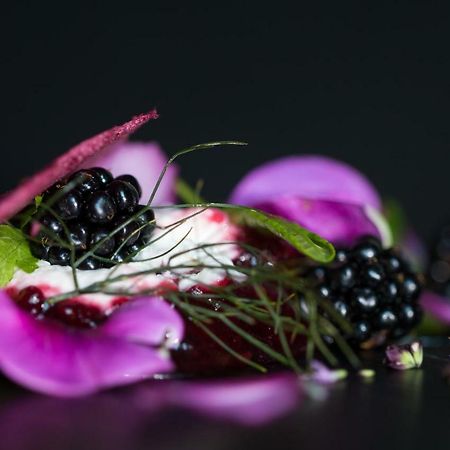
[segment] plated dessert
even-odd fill
[[[265,164],[248,174],[234,189],[228,204],[203,201],[203,194],[181,180],[173,160],[187,153],[220,145],[243,145],[238,142],[211,143],[184,149],[168,160],[156,144],[128,142],[127,137],[141,125],[158,116],[155,111],[80,143],[38,174],[28,179],[0,199],[0,368],[5,375],[28,388],[55,395],[81,395],[104,388],[149,379],[235,375],[288,369],[298,374],[308,372],[318,360],[331,367],[359,367],[358,353],[363,349],[376,347],[408,335],[421,320],[421,278],[400,242],[394,242],[378,193],[364,176],[346,164],[319,156],[294,156]]]

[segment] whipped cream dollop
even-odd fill
[[[239,228],[231,222],[228,215],[220,210],[211,208],[206,210],[186,209],[163,209],[156,211],[156,228],[151,243],[136,255],[133,262],[121,264],[108,269],[86,270],[76,270],[75,274],[79,289],[87,289],[95,283],[105,282],[103,290],[107,290],[110,294],[102,292],[86,293],[75,296],[80,301],[93,304],[105,311],[113,307],[116,300],[153,289],[185,291],[196,285],[218,285],[226,279],[242,281],[244,277],[240,272],[233,270],[233,261],[241,254],[241,248],[235,243],[239,236]],[[76,290],[74,274],[71,267],[52,265],[42,259],[33,273],[27,273],[18,269],[8,287],[21,290],[29,286],[38,286],[47,297],[68,293]]]

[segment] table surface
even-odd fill
[[[366,355],[366,364],[376,369],[376,377],[369,381],[354,377],[304,395],[294,410],[268,424],[250,427],[206,418],[184,410],[169,408],[143,411],[127,400],[131,388],[121,389],[81,399],[55,399],[26,392],[3,378],[0,383],[0,448],[19,450],[26,449],[126,449],[245,449],[366,449],[426,449],[437,450],[450,448],[450,387],[444,379],[442,372],[449,360],[450,346],[446,339],[426,338],[425,342],[425,357],[422,369],[402,372],[391,371],[381,366],[382,353],[376,352]]]

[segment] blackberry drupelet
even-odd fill
[[[355,343],[360,344],[381,333],[385,334],[387,338],[396,338],[406,334],[420,321],[422,312],[418,303],[421,287],[417,275],[413,273],[408,263],[393,249],[384,250],[376,238],[371,236],[362,238],[353,248],[338,249],[334,262],[327,266],[314,267],[309,273],[310,278],[313,282],[320,297],[330,300],[337,311],[353,325],[353,335],[348,338]]]
[[[81,270],[91,270],[106,267],[129,260],[150,242],[154,227],[154,212],[145,205],[139,205],[142,190],[136,178],[131,175],[122,175],[116,178],[108,171],[102,168],[81,169],[64,180],[59,180],[43,193],[43,202],[51,208],[50,212],[41,208],[32,219],[41,225],[37,236],[30,237],[30,249],[35,257],[46,260],[55,265],[70,265],[73,251],[76,259],[89,252],[93,252],[77,267]],[[28,232],[32,228],[28,226],[24,231]]]

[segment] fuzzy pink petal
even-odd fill
[[[425,291],[422,295],[420,301],[425,311],[435,318],[440,322],[446,325],[450,325],[450,299],[446,297],[437,294],[430,291]]]
[[[312,199],[332,201],[364,206],[368,205],[377,209],[381,209],[381,202],[378,194],[369,181],[359,172],[347,164],[326,157],[306,155],[308,156],[291,156],[267,163],[253,170],[243,178],[233,191],[231,198],[232,203],[248,206],[254,206],[269,201],[278,201],[280,195],[290,195],[307,199]]]
[[[279,375],[268,375],[260,378],[228,381],[181,383],[173,398],[174,403],[199,412],[210,417],[215,417],[249,425],[259,425],[265,423],[285,414],[296,406],[300,398],[301,393],[297,378],[291,374],[283,374]]]
[[[373,223],[367,216],[362,207],[355,205],[330,201],[314,200],[305,199],[293,196],[286,195],[279,197],[277,201],[268,202],[255,205],[258,208],[267,212],[283,217],[300,225],[334,243],[347,245],[353,243],[356,238],[366,235],[378,235],[379,233]]]
[[[183,336],[184,330],[184,323],[180,315],[164,299],[157,297],[150,297],[148,298],[142,298],[131,301],[124,305],[108,319],[101,329],[103,334],[129,340],[129,341],[139,343],[157,346],[164,342],[166,346],[173,347],[178,345]]]
[[[83,167],[87,168],[92,167],[102,167],[111,171],[114,176],[118,176],[124,174],[130,174],[135,176],[138,180],[142,188],[142,202],[146,203],[150,196],[154,186],[167,160],[167,158],[157,143],[124,142],[120,142],[110,147],[100,154],[88,159],[83,163]],[[159,188],[155,198],[152,204],[159,205],[173,203],[175,196],[174,188],[175,184],[175,180],[178,171],[176,167],[172,165],[168,169]]]
[[[313,360],[311,364],[312,373],[307,375],[303,375],[303,379],[307,381],[313,381],[322,384],[326,385],[335,383],[341,380],[346,377],[346,372],[339,369],[331,369],[321,362],[317,360]]]
[[[127,137],[148,121],[159,117],[155,109],[151,112],[137,116],[124,124],[103,132],[80,143],[55,160],[43,170],[26,180],[12,191],[4,195],[0,200],[0,223],[6,220],[15,214],[28,204],[36,196],[40,194],[57,180],[74,171],[79,168],[86,159],[97,154],[107,147],[116,142]]]
[[[100,328],[96,330],[78,330],[69,328],[57,323],[36,320],[26,312],[21,310],[13,303],[5,292],[0,291],[0,369],[9,377],[20,384],[39,392],[60,396],[73,396],[87,394],[102,388],[132,383],[149,377],[154,374],[171,370],[173,365],[169,359],[161,355],[156,350],[103,334]]]

